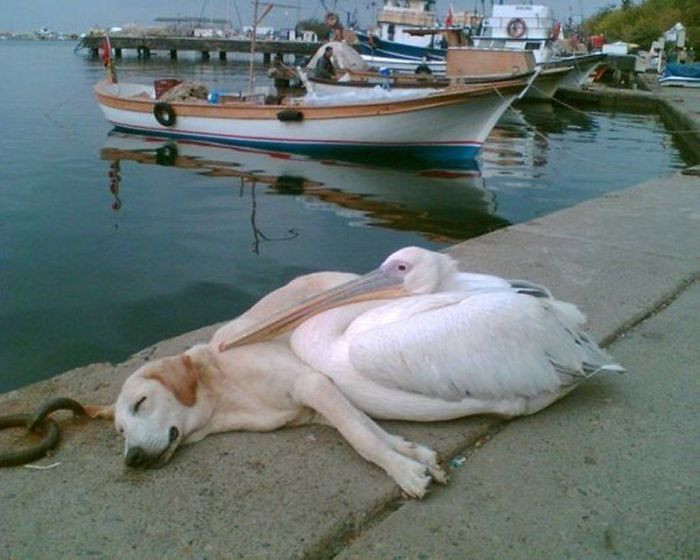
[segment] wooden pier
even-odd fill
[[[114,35],[109,37],[116,58],[121,58],[123,50],[135,50],[139,58],[148,59],[153,51],[168,51],[171,59],[177,59],[178,51],[187,51],[200,52],[204,60],[210,59],[212,53],[218,53],[219,60],[225,60],[228,52],[250,53],[251,47],[251,39],[230,39],[171,36],[167,37],[155,36],[147,36],[139,37]],[[257,39],[255,51],[263,54],[264,63],[269,64],[272,54],[292,54],[306,56],[313,55],[320,46],[321,42],[309,42],[301,41]],[[104,36],[95,35],[84,37],[75,49],[88,48],[96,58],[103,47]]]

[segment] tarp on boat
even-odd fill
[[[333,48],[332,61],[336,69],[362,70],[366,70],[368,66],[359,53],[353,49],[353,47],[344,42],[332,41],[322,45],[313,56],[307,64],[306,68],[313,71],[319,58],[323,56],[325,48],[329,46]]]
[[[694,64],[669,64],[667,65],[662,77],[678,77],[700,79],[700,63],[696,63]]]
[[[345,105],[364,104],[374,102],[383,102],[395,100],[414,99],[425,97],[441,90],[435,89],[423,88],[409,89],[405,90],[399,89],[388,90],[378,85],[373,88],[367,88],[361,91],[338,92],[337,94],[329,95],[320,95],[313,92],[307,94],[303,97],[293,99],[289,102],[294,105],[302,104],[308,106],[322,106]]]

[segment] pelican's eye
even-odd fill
[[[134,415],[136,413],[137,413],[141,405],[143,404],[147,397],[145,396],[144,396],[138,400],[135,404],[133,408]]]
[[[390,276],[397,277],[402,277],[406,275],[411,270],[412,266],[411,264],[405,261],[393,261],[388,264],[386,270],[386,274]]]

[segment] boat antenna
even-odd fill
[[[253,20],[252,33],[250,47],[250,54],[249,77],[249,93],[253,94],[254,78],[254,59],[256,43],[259,0],[254,0],[254,9]]]

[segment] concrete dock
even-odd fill
[[[697,558],[700,551],[698,449],[700,326],[700,179],[697,169],[660,178],[451,247],[464,269],[530,279],[546,285],[561,299],[576,302],[589,317],[589,329],[629,371],[623,376],[596,376],[550,408],[534,416],[508,422],[484,416],[433,424],[386,422],[388,430],[437,449],[452,475],[447,487],[435,487],[423,501],[404,500],[395,484],[378,468],[364,461],[330,428],[313,426],[266,433],[226,433],[180,449],[164,469],[131,471],[123,465],[121,438],[106,421],[76,422],[66,413],[56,413],[64,438],[54,455],[36,463],[45,469],[19,467],[0,469],[0,557],[11,559],[76,558],[408,558]],[[30,411],[47,397],[65,394],[85,402],[113,402],[124,379],[144,361],[178,352],[210,336],[216,325],[148,347],[121,364],[94,364],[0,396],[1,414]],[[14,431],[0,432],[0,449],[8,449],[18,436]]]
[[[168,52],[171,59],[178,59],[178,52],[187,51],[200,53],[203,59],[209,59],[212,52],[218,53],[218,58],[224,61],[227,57],[227,53],[251,53],[251,39],[245,39],[156,36],[134,36],[114,35],[109,37],[115,58],[121,58],[123,50],[132,50],[137,52],[139,58],[149,59],[155,51]],[[259,38],[256,42],[256,52],[263,55],[265,64],[269,64],[272,54],[292,54],[304,56],[312,56],[322,44],[317,41],[306,41]],[[104,36],[100,35],[91,35],[81,39],[76,49],[87,48],[96,58],[103,48]]]

